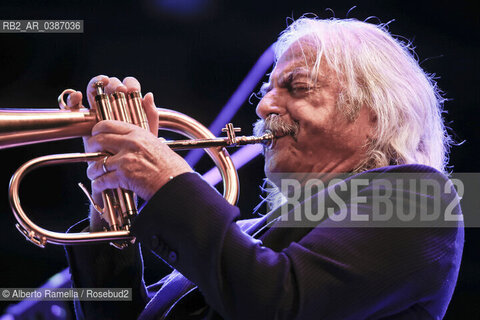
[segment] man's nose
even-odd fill
[[[257,115],[264,120],[268,115],[273,114],[277,114],[281,115],[285,113],[285,109],[281,105],[281,99],[274,93],[275,89],[266,94],[261,100],[258,104],[256,110]]]

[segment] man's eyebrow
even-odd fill
[[[281,74],[278,79],[278,82],[280,85],[285,84],[297,78],[306,78],[310,81],[315,82],[311,85],[323,85],[329,82],[329,78],[327,75],[321,74],[314,75],[310,69],[303,67],[298,67],[291,70]]]
[[[309,74],[307,69],[300,67],[298,67],[291,70],[284,72],[281,73],[278,77],[278,81],[279,85],[281,85],[287,83],[295,78],[299,76],[308,76],[308,74]]]
[[[299,76],[306,76],[306,77],[310,76],[310,70],[304,67],[298,67],[289,71],[282,75],[282,77],[287,79],[290,78],[292,79]]]

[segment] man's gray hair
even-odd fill
[[[291,24],[280,36],[274,47],[276,62],[295,43],[301,44],[308,38],[308,46],[313,47],[316,52],[316,60],[310,71],[313,77],[320,76],[320,64],[326,62],[327,67],[336,74],[341,86],[338,102],[338,108],[353,120],[361,107],[369,107],[377,117],[377,130],[375,138],[368,147],[368,157],[354,170],[358,172],[393,164],[424,164],[443,172],[448,161],[449,148],[452,141],[445,127],[442,116],[444,99],[432,76],[423,71],[416,60],[410,43],[405,43],[392,37],[384,25],[376,25],[352,19],[343,20],[335,19],[322,19],[302,17]]]

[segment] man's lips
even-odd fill
[[[279,148],[278,147],[278,140],[284,140],[283,137],[290,136],[296,142],[296,137],[299,131],[299,121],[294,121],[290,123],[286,121],[276,114],[270,114],[266,119],[262,120],[258,120],[254,125],[254,133],[257,137],[263,135],[267,132],[271,132],[275,137],[270,144],[264,144],[264,155],[267,151]]]
[[[286,136],[287,137],[291,137],[294,138],[292,136],[287,134],[282,134],[284,135],[276,135],[271,144],[267,145],[264,146],[264,150],[267,151],[274,150],[274,149],[278,150],[278,149],[283,143],[281,142],[285,141]]]

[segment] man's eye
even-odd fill
[[[312,88],[309,85],[305,84],[292,84],[289,89],[289,90],[293,95],[297,95],[306,94],[310,92]]]

